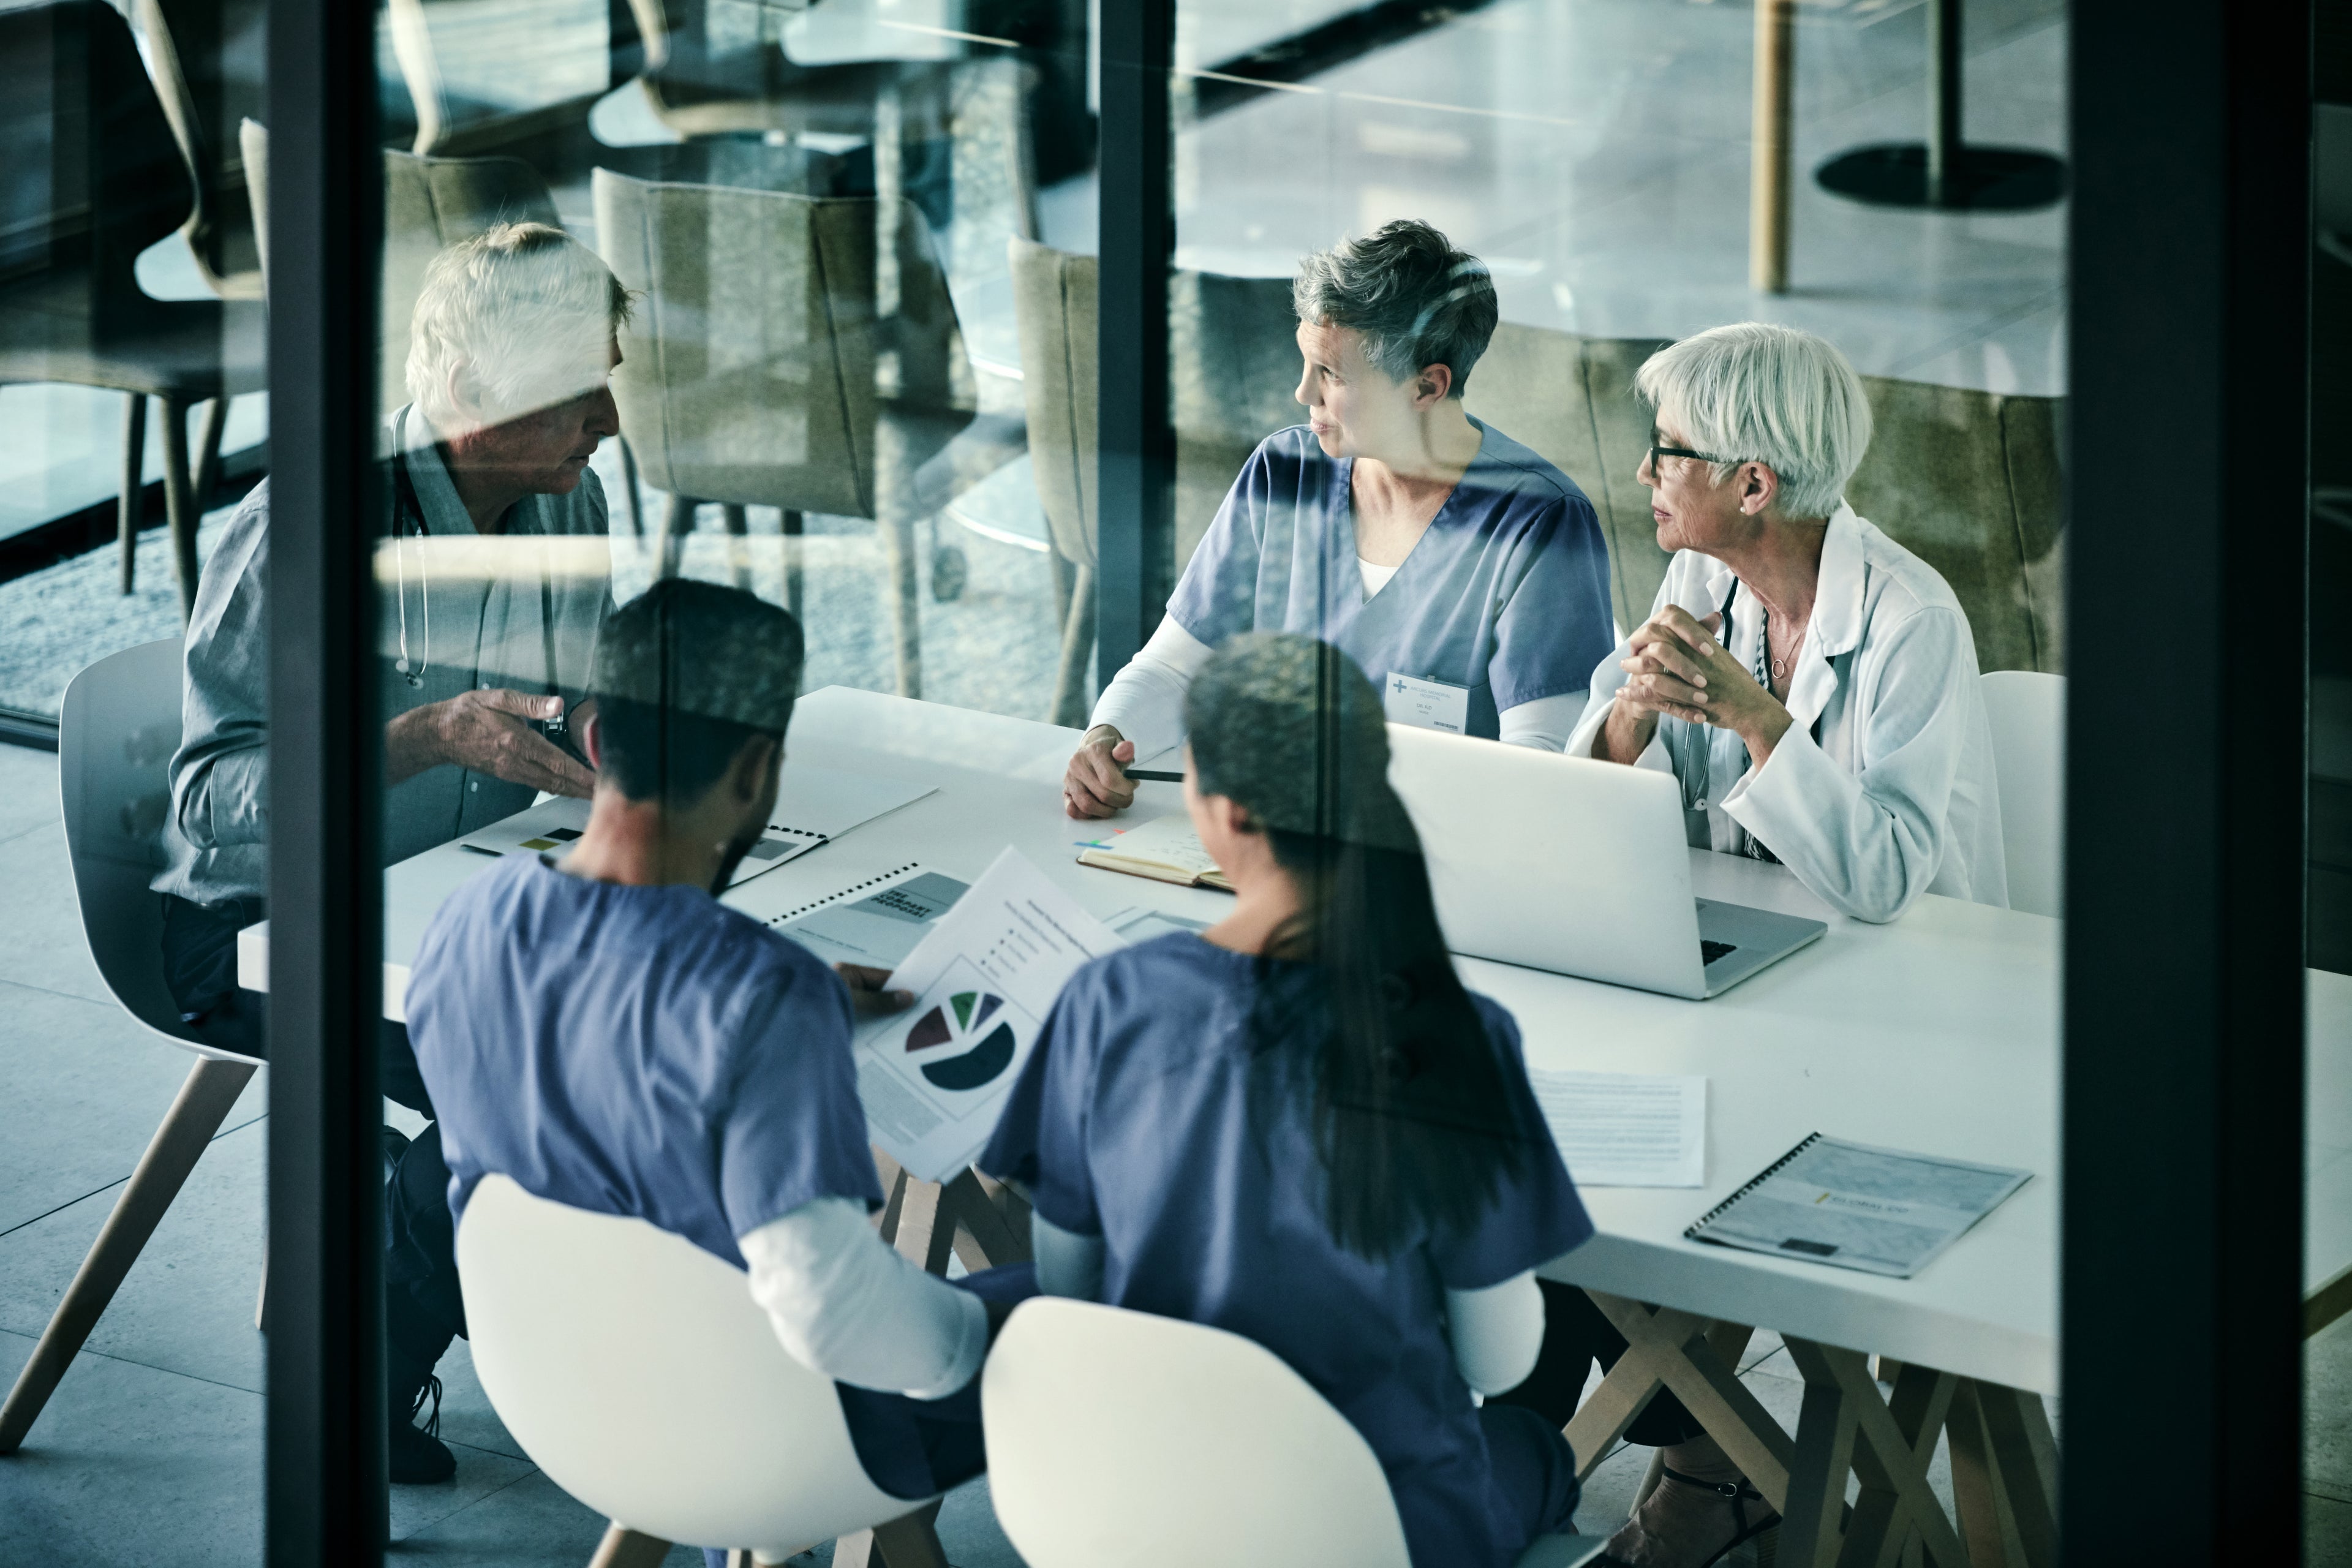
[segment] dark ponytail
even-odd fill
[[[1199,789],[1236,800],[1298,887],[1302,910],[1275,939],[1263,961],[1251,1030],[1273,1093],[1308,1091],[1326,1187],[1326,1222],[1339,1245],[1370,1259],[1388,1258],[1423,1234],[1471,1229],[1507,1184],[1533,1168],[1528,1130],[1517,1124],[1494,1042],[1454,972],[1435,914],[1417,835],[1387,780],[1387,737],[1376,691],[1339,650],[1304,637],[1264,633],[1235,639],[1213,657],[1188,691],[1186,711]],[[1314,980],[1303,987],[1276,983],[1279,961],[1310,963]]]

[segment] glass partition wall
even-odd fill
[[[145,1066],[106,1094],[121,1159],[21,1156],[0,1234],[15,1373],[0,1458],[0,1555],[171,1552],[151,1518],[65,1524],[129,1428],[75,1353],[166,1377],[221,1509],[177,1531],[190,1559],[299,1563],[425,1550],[459,1562],[698,1563],[704,1548],[861,1562],[1055,1563],[1054,1529],[1149,1499],[1066,1494],[1020,1448],[992,1442],[993,1485],[929,1428],[921,1485],[896,1468],[856,1378],[786,1331],[758,1230],[816,1195],[857,1199],[901,1260],[972,1291],[1071,1233],[1040,1150],[980,1149],[1054,1001],[1020,965],[1203,938],[1255,897],[1183,884],[1252,834],[1419,855],[1441,965],[1513,1021],[1506,1078],[1575,1184],[1584,1232],[1487,1237],[1550,1326],[1536,1371],[1429,1429],[1559,1428],[1582,1531],[1634,1561],[1838,1561],[2277,1560],[2333,1561],[2342,1527],[2337,1035],[2325,637],[2303,646],[2328,568],[2328,357],[2332,121],[2278,114],[2309,73],[2308,15],[2188,5],[1290,0],[397,0],[376,8],[16,5],[19,160],[0,316],[68,263],[130,288],[81,349],[175,343],[160,311],[206,309],[223,417],[184,387],[143,432],[178,483],[110,500],[16,489],[44,527],[0,543],[0,699],[58,763],[0,747],[0,796],[60,796],[57,822],[0,814],[0,879],[37,891],[0,972],[0,1042],[89,1035]],[[1167,992],[1169,1082],[1093,1100],[1099,1231],[1245,1180],[1149,1159],[1192,1138],[1224,1007]],[[25,473],[104,475],[47,361],[0,360]],[[1247,1206],[1202,1232],[1227,1264],[1274,1233],[1271,1300],[1317,1299],[1320,1232]],[[1323,1376],[1370,1308],[1351,1297],[1296,1344],[1259,1329],[1387,1461],[1400,1437]],[[1345,966],[1339,859],[1255,953]],[[1286,753],[1277,654],[1210,659],[1251,632],[1328,639]],[[94,1115],[62,1059],[1,1044],[45,1124]],[[147,709],[77,706],[64,678],[145,645]],[[1414,1043],[1355,1089],[1392,1110],[1430,1067]],[[1418,1470],[1389,1467],[1403,1550],[1429,1558]],[[948,952],[1012,878],[1034,919]],[[740,1462],[785,1446],[831,1479],[796,1493]],[[166,1127],[75,1279],[149,1126]],[[1365,926],[1410,947],[1417,891]]]

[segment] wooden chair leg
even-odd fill
[[[935,1531],[935,1520],[941,1504],[935,1500],[898,1520],[838,1539],[833,1558],[835,1568],[950,1568]]]
[[[1067,727],[1080,727],[1085,721],[1084,689],[1087,665],[1093,652],[1095,633],[1094,570],[1083,564],[1076,569],[1066,615],[1060,658],[1050,722]]]
[[[742,504],[726,503],[721,508],[724,528],[727,535],[730,581],[737,589],[748,592],[751,587],[751,567],[748,548],[748,508]]]
[[[195,515],[199,520],[210,507],[218,480],[220,456],[230,400],[225,394],[207,402],[192,477],[192,490]]]
[[[658,542],[657,579],[673,578],[680,574],[685,540],[695,531],[698,501],[692,498],[672,493],[668,500]]]
[[[625,435],[616,438],[620,458],[625,489],[624,504],[633,537],[642,544],[645,535],[645,524],[638,468],[633,450]]]
[[[127,396],[121,468],[121,485],[118,513],[119,591],[127,596],[135,591],[135,552],[143,507],[143,466],[148,403],[145,394],[131,393]]]
[[[174,576],[179,594],[184,623],[192,616],[198,575],[195,539],[198,520],[191,489],[191,474],[186,427],[187,403],[169,397],[161,400],[163,419],[164,474],[168,529],[172,542]]]
[[[671,1543],[631,1530],[617,1521],[612,1521],[590,1562],[589,1568],[657,1568],[668,1552]]]
[[[256,1069],[252,1063],[203,1058],[192,1069],[0,1410],[0,1455],[15,1452]]]
[[[783,576],[786,608],[797,620],[803,617],[804,582],[803,563],[804,514],[801,510],[788,508],[782,510],[782,522]]]
[[[919,556],[914,519],[897,507],[889,507],[880,528],[884,550],[886,581],[891,599],[891,615],[894,630],[896,683],[898,696],[919,700],[921,692]]]

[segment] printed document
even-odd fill
[[[919,1180],[948,1181],[977,1157],[995,1126],[1012,1085],[1063,984],[1082,963],[1125,945],[1124,941],[1050,881],[1033,863],[1010,847],[930,928],[892,974],[891,985],[917,994],[911,1009],[863,1028],[856,1050],[858,1087],[875,1142]]]
[[[2031,1173],[1827,1139],[1816,1132],[1685,1232],[1686,1237],[1897,1278],[1909,1278],[2024,1184]]]
[[[935,792],[937,787],[788,762],[782,773],[778,805],[770,823],[730,878],[730,889],[821,847],[857,826]],[[485,855],[561,852],[581,837],[587,824],[591,802],[569,797],[548,796],[529,808],[465,837],[460,842],[467,849]]]
[[[827,961],[893,970],[905,961],[939,919],[969,889],[960,879],[918,867],[910,867],[905,876],[850,903],[832,902],[782,925],[785,932]]]
[[[1539,1107],[1578,1187],[1697,1187],[1704,1184],[1706,1079],[1697,1076],[1659,1076],[1580,1071],[1530,1070],[1528,1076]]]

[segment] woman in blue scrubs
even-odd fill
[[[1272,435],[1252,455],[1185,570],[1157,631],[1106,689],[1065,775],[1066,809],[1074,816],[1105,816],[1132,802],[1121,764],[1169,750],[1182,739],[1185,689],[1217,645],[1249,630],[1297,632],[1333,642],[1380,686],[1389,719],[1559,751],[1580,715],[1592,668],[1613,643],[1606,546],[1591,503],[1572,480],[1528,447],[1465,414],[1462,394],[1498,321],[1495,291],[1486,268],[1425,223],[1406,220],[1305,259],[1294,288],[1304,374],[1295,395],[1309,422]]]
[[[981,1167],[1026,1184],[1033,1197],[1039,1289],[1217,1326],[1250,1337],[1284,1358],[1357,1426],[1384,1467],[1416,1565],[1507,1565],[1535,1536],[1566,1530],[1578,1496],[1572,1458],[1558,1428],[1528,1409],[1474,1401],[1517,1385],[1536,1364],[1545,1314],[1532,1269],[1583,1243],[1592,1228],[1532,1099],[1512,1018],[1459,984],[1438,929],[1414,829],[1386,780],[1387,741],[1379,696],[1344,655],[1309,637],[1265,634],[1238,637],[1210,659],[1190,688],[1187,804],[1202,842],[1234,883],[1233,913],[1206,932],[1173,934],[1101,958],[1071,979],[1038,1038]]]

